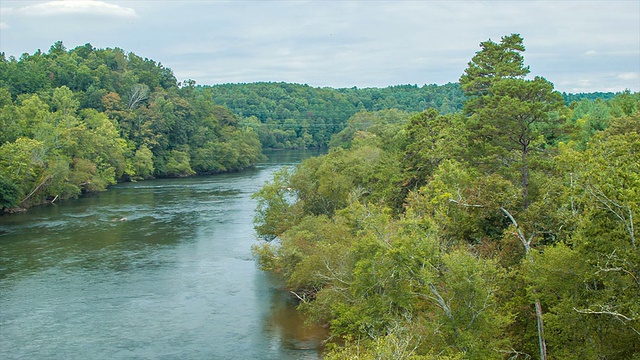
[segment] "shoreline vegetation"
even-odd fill
[[[324,359],[635,359],[640,357],[640,254],[637,237],[640,215],[640,93],[622,92],[610,98],[587,98],[570,100],[543,77],[528,77],[529,69],[524,63],[524,40],[515,33],[498,42],[484,41],[459,80],[465,98],[460,111],[444,113],[432,108],[415,114],[391,109],[355,113],[331,140],[328,154],[305,160],[297,167],[280,171],[254,196],[258,203],[254,223],[261,240],[252,248],[262,269],[280,276],[310,321],[326,326],[330,332]]]
[[[0,57],[0,209],[17,209],[76,197],[82,194],[102,191],[120,181],[134,181],[162,177],[179,177],[241,170],[252,166],[263,159],[261,144],[256,133],[250,129],[238,125],[238,118],[226,108],[213,104],[209,92],[197,90],[193,81],[177,82],[171,70],[156,62],[119,49],[96,49],[89,44],[68,50],[58,41],[45,53],[23,54],[19,59]]]
[[[352,132],[366,129],[372,117],[379,121],[396,121],[408,114],[435,108],[441,115],[460,112],[466,97],[459,83],[431,85],[401,85],[384,88],[314,88],[307,85],[283,83],[224,84],[212,86],[201,86],[191,79],[178,82],[171,71],[160,63],[117,48],[98,49],[89,44],[69,50],[60,42],[55,42],[46,54],[39,50],[32,54],[26,53],[17,58],[0,55],[0,208],[6,212],[21,211],[35,205],[59,202],[82,194],[101,191],[118,182],[236,171],[251,167],[263,159],[262,149],[299,149],[344,146]],[[614,93],[564,94],[565,100],[580,104],[588,99],[601,102],[614,98]]]

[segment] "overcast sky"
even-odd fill
[[[543,76],[555,84],[558,91],[577,92],[640,90],[640,0],[504,1],[373,1],[267,1],[206,1],[146,1],[86,0],[18,1],[0,0],[0,51],[17,58],[25,52],[31,54],[40,49],[46,53],[52,44],[60,39],[68,49],[89,43],[98,48],[117,47],[161,63],[172,70],[178,80],[192,79],[203,85],[234,82],[281,81],[329,87],[382,87],[401,84],[442,84],[456,82],[479,47],[479,43],[488,39],[498,42],[502,36],[517,32],[523,36],[526,45],[525,62],[531,67],[531,74]]]

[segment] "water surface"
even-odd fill
[[[270,154],[270,160],[254,169],[232,174],[120,184],[106,192],[49,206],[36,207],[23,214],[0,216],[0,359],[318,359],[321,340],[325,335],[321,329],[304,327],[294,311],[289,297],[279,289],[276,280],[257,269],[249,247],[256,242],[252,222],[255,203],[250,197],[280,166],[293,164],[315,152],[278,152]]]

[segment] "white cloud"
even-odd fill
[[[314,86],[359,87],[405,84],[444,83],[458,80],[482,42],[490,38],[498,42],[502,36],[517,32],[524,37],[526,46],[525,61],[534,75],[543,76],[553,82],[560,91],[640,90],[640,82],[637,76],[640,56],[640,2],[625,0],[594,1],[590,0],[518,1],[471,0],[350,1],[252,0],[233,1],[211,0],[67,0],[0,0],[0,18],[8,27],[0,31],[0,51],[15,55],[47,48],[59,39],[69,48],[87,43],[100,47],[119,47],[162,63],[174,71],[178,79],[192,78],[202,85],[223,82],[284,81],[307,83]]]
[[[41,16],[70,15],[82,15],[80,14],[121,17],[138,17],[134,9],[120,6],[97,0],[57,0],[34,5],[30,5],[15,10],[26,15]]]
[[[624,73],[618,74],[617,78],[621,80],[640,80],[640,73],[636,72],[628,72]]]
[[[0,23],[0,30],[9,29],[10,27],[7,23],[1,22]]]

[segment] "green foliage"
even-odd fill
[[[166,175],[174,177],[186,176],[191,175],[195,173],[191,168],[189,162],[189,157],[188,152],[184,151],[175,150],[171,150],[166,164]]]
[[[572,201],[572,213],[575,218],[575,230],[571,239],[572,248],[568,255],[580,260],[573,263],[575,277],[583,286],[575,288],[568,281],[561,284],[567,289],[571,289],[574,302],[568,303],[561,298],[550,301],[554,323],[560,330],[567,322],[578,321],[581,325],[559,339],[559,344],[574,343],[588,339],[588,345],[582,349],[586,357],[629,358],[638,353],[640,301],[640,253],[638,249],[636,230],[638,226],[640,190],[640,136],[638,132],[628,128],[626,132],[617,126],[594,136],[587,149],[580,154],[565,148],[561,160],[564,167],[572,160],[573,184],[568,190]]]
[[[616,93],[610,92],[604,92],[582,93],[577,93],[575,94],[563,92],[562,95],[565,100],[565,104],[569,105],[575,102],[580,102],[583,100],[591,101],[591,102],[595,101],[599,99],[605,101],[610,100],[616,96]]]
[[[405,198],[409,191],[415,191],[426,184],[432,177],[442,162],[448,159],[459,159],[462,153],[465,140],[463,121],[459,115],[440,115],[434,108],[412,116],[406,128],[407,137],[402,160],[403,174],[402,189]]]
[[[243,118],[242,124],[255,130],[263,146],[269,148],[293,148],[326,147],[333,135],[341,131],[349,136],[355,131],[355,127],[349,125],[349,119],[357,113],[365,110],[384,116],[380,110],[391,110],[390,115],[394,112],[417,112],[433,107],[444,113],[454,113],[462,107],[463,97],[458,84],[414,86],[410,85],[388,87],[383,89],[372,88],[362,89],[355,88],[345,89],[315,88],[305,85],[281,83],[254,83],[252,84],[226,84],[200,88],[201,91],[208,91],[216,104],[224,105]]]
[[[43,143],[39,141],[26,138],[20,138],[13,142],[3,144],[0,148],[0,178],[4,179],[5,184],[13,184],[18,190],[17,194],[21,203],[29,193],[31,189],[37,186],[37,182],[43,180],[43,170],[45,166],[43,152]],[[9,189],[9,194],[11,200],[15,195],[15,189]],[[17,202],[11,201],[15,204]]]
[[[153,155],[151,151],[143,144],[139,149],[137,149],[133,157],[130,161],[130,164],[128,172],[132,178],[146,179],[151,177],[153,173]]]
[[[333,135],[329,144],[330,149],[338,147],[347,148],[351,147],[356,135],[365,133],[373,135],[378,139],[384,141],[374,145],[386,148],[396,147],[404,142],[398,138],[398,133],[402,131],[404,125],[409,117],[409,113],[393,109],[388,110],[383,110],[372,112],[364,110],[355,114],[347,120],[347,126],[337,134]]]
[[[553,91],[553,85],[543,78],[537,77],[533,80],[513,79],[509,78],[493,82],[489,88],[489,94],[478,98],[483,103],[472,110],[473,115],[469,119],[469,133],[473,135],[469,142],[468,150],[476,163],[486,172],[497,172],[521,186],[522,192],[522,205],[525,209],[532,201],[530,195],[531,173],[536,171],[536,156],[545,152],[548,140],[554,138],[559,122],[556,113],[562,104],[562,99],[559,93]]]
[[[526,358],[571,359],[592,358],[625,359],[638,357],[640,340],[640,263],[637,236],[640,202],[640,117],[637,94],[621,93],[612,98],[593,100],[583,97],[566,108],[561,96],[545,78],[525,79],[523,40],[518,34],[502,38],[502,43],[484,42],[460,81],[467,96],[464,114],[441,113],[434,109],[412,114],[392,110],[360,111],[351,116],[343,129],[331,138],[332,150],[326,155],[305,161],[293,170],[282,171],[257,194],[256,230],[270,241],[253,248],[262,268],[279,274],[311,319],[328,326],[335,341],[327,346],[327,359],[483,359]],[[256,127],[263,123],[257,116],[251,120]]]
[[[359,359],[363,360],[386,359],[419,360],[460,360],[465,358],[462,353],[452,356],[448,356],[440,354],[416,355],[416,348],[414,336],[409,328],[399,328],[396,333],[379,337],[374,340],[368,340],[348,341],[344,347],[332,349],[324,358],[330,360],[344,360]]]
[[[465,108],[467,113],[472,109],[482,103],[481,98],[491,92],[491,86],[495,83],[499,82],[504,79],[523,79],[529,72],[529,67],[524,67],[524,58],[521,53],[525,51],[522,37],[518,34],[510,34],[512,35],[502,37],[499,44],[489,40],[480,43],[481,50],[479,50],[469,63],[465,72],[459,80],[463,90],[467,96],[471,97],[465,104]]]
[[[138,180],[159,176],[185,176],[197,173],[205,174],[246,169],[262,159],[261,144],[255,132],[239,126],[235,115],[221,106],[214,106],[209,91],[195,92],[193,83],[186,83],[181,89],[170,70],[153,61],[119,49],[97,49],[88,44],[68,51],[61,42],[57,42],[46,53],[24,54],[20,59],[0,57],[0,145],[2,149],[2,161],[8,164],[0,173],[3,184],[3,204],[27,206],[55,199],[74,197],[86,192],[101,191],[120,180]],[[37,156],[28,157],[37,149]]]
[[[507,180],[497,175],[482,176],[477,172],[456,161],[446,160],[440,165],[429,183],[408,198],[408,210],[412,216],[428,216],[436,220],[442,235],[442,241],[453,244],[463,241],[473,245],[483,245],[499,238],[507,225],[501,213],[501,208],[511,208],[518,203],[517,189]]]
[[[7,208],[11,208],[18,205],[19,197],[19,188],[14,183],[10,182],[10,180],[0,177],[0,210]]]
[[[269,241],[273,240],[282,234],[291,227],[296,224],[300,216],[300,206],[294,204],[293,200],[294,196],[290,183],[291,174],[287,168],[284,168],[275,173],[272,180],[264,185],[261,190],[254,194],[253,198],[257,200],[257,206],[254,221],[256,231],[259,237]]]

